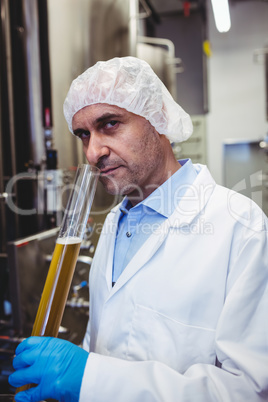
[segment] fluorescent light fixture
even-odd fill
[[[228,0],[211,0],[214,17],[217,30],[220,32],[228,32],[231,26],[231,22],[230,17]]]

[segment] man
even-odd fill
[[[74,81],[65,100],[64,112],[70,130],[82,140],[84,152],[90,164],[97,166],[101,172],[101,182],[109,193],[126,195],[122,203],[111,211],[105,222],[95,255],[90,275],[90,319],[84,342],[85,350],[63,340],[31,337],[18,346],[14,363],[16,371],[9,380],[16,387],[28,383],[39,384],[35,388],[16,394],[16,401],[38,401],[48,397],[64,401],[134,402],[217,401],[268,401],[268,338],[267,305],[268,299],[267,276],[268,272],[267,219],[259,208],[247,198],[215,184],[207,168],[201,165],[193,165],[190,160],[175,161],[169,140],[181,141],[187,139],[192,131],[191,119],[174,101],[164,86],[145,62],[132,57],[125,57],[97,63]]]

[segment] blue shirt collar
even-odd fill
[[[145,199],[134,207],[133,206],[133,210],[146,207],[162,215],[167,218],[173,213],[177,204],[179,199],[183,196],[188,186],[192,184],[197,176],[197,173],[192,163],[191,159],[178,160],[182,167],[179,169],[168,179]],[[127,214],[130,208],[131,208],[131,204],[127,197],[125,197],[122,202],[120,209],[122,213]]]

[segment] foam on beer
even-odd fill
[[[56,243],[64,245],[74,244],[81,243],[82,239],[78,237],[74,237],[74,236],[72,237],[61,237],[57,238],[57,239]]]

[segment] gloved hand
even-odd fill
[[[82,379],[87,359],[89,355],[85,350],[67,341],[55,338],[45,337],[30,337],[22,342],[16,349],[16,355],[13,361],[13,365],[16,371],[9,376],[9,383],[16,388],[26,384],[37,384],[37,386],[25,391],[19,392],[15,397],[16,402],[22,402],[31,401],[29,402],[41,401],[47,398],[57,399],[58,401],[71,402],[78,401]]]

